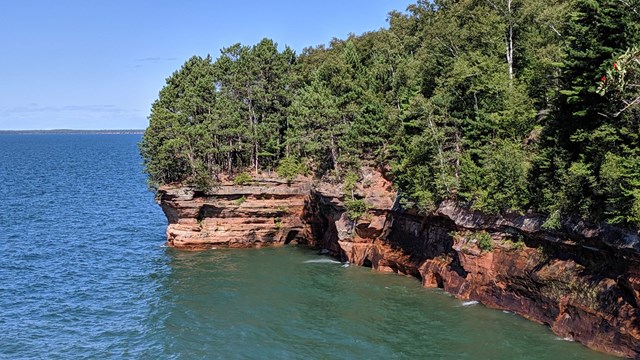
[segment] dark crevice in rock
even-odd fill
[[[293,241],[295,240],[295,243],[298,243],[298,239],[299,231],[297,230],[292,230],[288,232],[286,238],[284,242],[285,245],[289,244]]]

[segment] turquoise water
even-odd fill
[[[367,268],[347,267],[304,247],[198,252],[181,252],[163,247],[166,220],[147,189],[136,146],[139,135],[0,135],[0,359],[132,358],[137,359],[271,358],[382,359],[608,359],[575,343],[559,340],[546,328],[511,314],[461,302],[438,290],[423,289],[415,279],[373,272]]]

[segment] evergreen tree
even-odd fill
[[[486,212],[534,210],[558,216],[574,214],[593,221],[605,221],[635,228],[640,224],[640,19],[637,0],[420,0],[403,11],[388,14],[389,27],[306,49],[298,56],[289,47],[280,52],[276,43],[267,38],[252,46],[237,44],[223,49],[218,59],[193,57],[170,77],[151,108],[150,123],[140,146],[152,187],[177,181],[208,189],[223,173],[276,170],[288,180],[311,169],[318,177],[328,173],[351,183],[363,165],[378,167],[392,177],[406,204],[429,212],[443,199],[452,199]]]

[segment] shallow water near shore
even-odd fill
[[[0,135],[0,251],[0,359],[132,358],[145,359],[249,358],[450,359],[610,359],[576,343],[560,340],[545,327],[511,314],[456,299],[439,290],[422,288],[418,280],[342,264],[311,249],[299,247],[183,252],[164,247],[166,220],[147,187],[136,145],[140,135]]]

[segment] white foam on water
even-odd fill
[[[351,265],[349,263],[345,263],[341,266],[344,268],[347,268]]]
[[[303,262],[306,263],[324,263],[339,264],[343,264],[339,261],[338,261],[330,259],[316,259],[312,260],[308,260]]]
[[[462,303],[462,306],[470,306],[475,305],[479,303],[479,302],[474,300],[472,301],[466,301]]]
[[[574,342],[574,340],[572,338],[568,337],[563,338],[559,337],[555,337],[555,340],[561,341]]]

